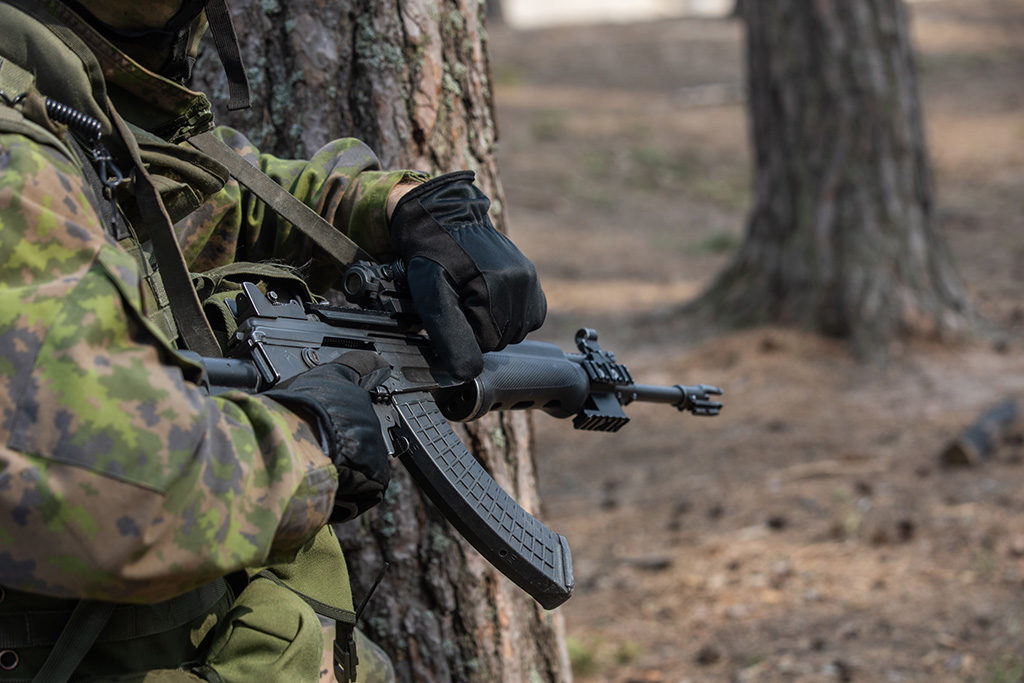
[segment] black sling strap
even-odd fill
[[[49,654],[44,664],[33,678],[33,683],[64,683],[69,680],[97,639],[99,635],[112,616],[116,607],[115,603],[89,600],[82,600],[75,607],[68,621]]]
[[[211,133],[204,133],[189,139],[189,143],[227,168],[231,175],[259,198],[272,210],[293,225],[317,245],[326,251],[339,265],[346,266],[357,260],[373,260],[370,256],[355,243],[326,220],[242,157],[234,150]]]
[[[226,74],[229,88],[229,99],[228,108],[232,110],[245,109],[250,106],[250,93],[248,80],[241,57],[237,36],[231,20],[230,13],[226,0],[208,0],[206,7],[206,13],[218,55]]]

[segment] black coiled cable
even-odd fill
[[[94,143],[98,142],[102,134],[102,125],[98,120],[51,98],[45,97],[45,105],[48,116],[52,119],[75,130],[88,138],[89,142]]]
[[[67,126],[73,131],[86,138],[90,148],[91,160],[97,171],[104,188],[104,193],[110,200],[113,196],[113,190],[123,181],[123,174],[114,162],[112,156],[101,142],[103,129],[100,121],[56,100],[46,97],[45,106],[48,116],[53,120]]]

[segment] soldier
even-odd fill
[[[200,38],[209,21],[232,86],[233,103],[245,101],[244,78],[224,0],[50,0],[0,0],[0,290],[0,680],[62,681],[74,676],[127,680],[315,680],[325,645],[316,609],[346,632],[354,620],[339,543],[326,524],[350,519],[379,502],[390,478],[387,455],[367,392],[388,375],[373,355],[352,353],[264,394],[207,396],[195,382],[198,368],[176,351],[217,352],[216,332],[207,321],[187,270],[204,273],[195,281],[206,303],[221,301],[243,276],[276,287],[306,287],[291,271],[257,262],[313,263],[306,281],[326,288],[332,268],[328,258],[187,140],[214,127],[208,100],[185,86]],[[456,376],[471,377],[481,369],[481,353],[519,340],[542,323],[546,308],[533,265],[489,224],[487,200],[464,173],[433,178],[411,171],[382,171],[369,148],[351,138],[330,143],[305,162],[264,156],[236,131],[217,129],[216,135],[370,252],[404,259],[415,304],[434,343]]]

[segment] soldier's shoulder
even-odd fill
[[[0,106],[0,243],[13,252],[4,251],[3,272],[10,275],[14,268],[11,254],[36,253],[42,260],[32,261],[33,266],[20,273],[23,278],[51,278],[58,254],[64,254],[63,267],[56,269],[65,274],[81,266],[82,259],[90,260],[99,247],[107,241],[103,224],[95,208],[95,198],[78,158],[50,133],[28,120],[2,115],[11,109]]]
[[[22,167],[26,170],[39,164],[55,164],[66,167],[67,172],[78,173],[80,169],[79,161],[67,144],[50,131],[24,116],[19,110],[0,101],[0,163],[5,175]]]

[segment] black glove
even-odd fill
[[[311,369],[279,384],[263,394],[299,413],[315,417],[327,444],[330,457],[338,468],[339,482],[332,522],[342,522],[353,518],[379,503],[390,481],[390,464],[379,421],[373,409],[368,391],[382,383],[390,374],[390,369],[379,356],[368,351],[348,351],[332,362]]]
[[[540,327],[546,314],[546,301],[534,266],[505,236],[495,230],[488,216],[490,201],[473,183],[473,171],[463,171],[437,177],[409,191],[399,202],[391,218],[391,242],[404,261],[414,306],[431,340],[454,376],[460,379],[470,379],[479,374],[483,366],[482,352],[496,350],[520,341],[530,332]]]

